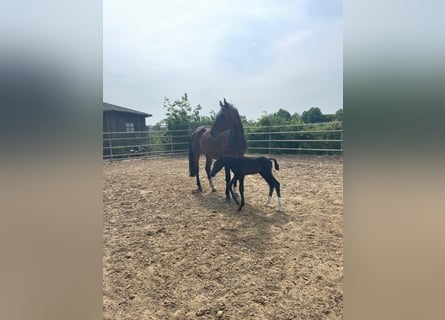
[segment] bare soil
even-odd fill
[[[324,156],[276,156],[281,170],[272,172],[281,184],[283,203],[283,209],[278,212],[276,194],[268,206],[264,206],[268,193],[268,185],[259,175],[247,176],[245,180],[245,207],[238,213],[235,203],[225,203],[223,171],[213,179],[218,192],[211,192],[204,170],[204,158],[199,162],[203,193],[192,192],[196,189],[196,179],[188,176],[188,158],[182,156],[159,158],[125,160],[104,163],[104,229],[103,296],[104,319],[341,319],[343,314],[343,179],[342,157]]]

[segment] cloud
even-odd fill
[[[316,105],[326,112],[335,112],[342,104],[342,25],[338,7],[324,9],[325,13],[317,15],[319,3],[288,1],[273,2],[267,1],[206,1],[202,0],[149,2],[143,1],[115,1],[105,0],[104,5],[104,100],[154,114],[150,122],[156,122],[165,117],[162,102],[165,95],[174,101],[187,91],[192,104],[202,104],[204,113],[218,109],[218,100],[224,96],[239,104],[240,113],[252,120],[261,116],[261,108],[286,108],[291,112],[302,112],[307,107]]]

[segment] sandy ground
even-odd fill
[[[204,158],[199,162],[203,193],[192,192],[196,187],[195,178],[188,177],[188,159],[183,156],[161,158],[128,160],[104,163],[104,229],[103,296],[104,319],[341,319],[343,314],[343,186],[342,181],[343,167],[342,158],[326,156],[276,156],[281,170],[272,172],[281,184],[283,203],[283,211],[277,211],[276,194],[268,207],[263,206],[268,194],[268,184],[258,175],[245,178],[245,206],[239,214],[235,203],[225,203],[223,170],[215,178],[216,192],[211,192],[204,171]]]

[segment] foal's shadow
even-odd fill
[[[204,191],[202,192],[192,191],[192,194],[199,198],[199,203],[202,207],[212,211],[222,212],[223,213],[241,217],[248,215],[253,215],[261,221],[280,225],[288,223],[291,219],[284,209],[279,210],[272,204],[264,205],[260,203],[251,204],[249,203],[245,203],[242,210],[238,211],[238,204],[235,203],[231,197],[230,202],[226,201],[225,194],[218,192],[212,192],[209,190],[208,192]]]
[[[264,206],[261,204],[253,204],[246,203],[242,210],[238,211],[238,205],[233,202],[226,202],[224,193],[218,192],[210,192],[194,193],[199,199],[199,203],[205,212],[209,212],[213,215],[216,213],[221,213],[233,219],[233,223],[227,226],[221,226],[219,231],[227,235],[232,245],[251,250],[258,253],[266,252],[271,239],[271,231],[272,227],[279,227],[286,224],[290,221],[290,217],[283,211],[277,211],[273,206]]]

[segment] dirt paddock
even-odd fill
[[[276,194],[267,207],[263,206],[268,194],[268,184],[258,175],[245,178],[245,205],[241,213],[237,212],[235,203],[225,203],[224,188],[224,173],[220,172],[214,180],[218,192],[211,192],[204,170],[204,158],[199,162],[203,193],[191,192],[196,189],[195,179],[188,176],[188,159],[184,156],[104,162],[104,230],[103,289],[104,319],[341,319],[343,314],[343,180],[343,165],[341,157],[327,156],[276,156],[281,170],[272,172],[281,184],[283,209],[278,212]]]

